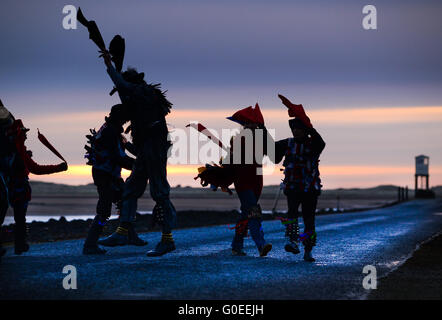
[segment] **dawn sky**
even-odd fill
[[[68,160],[71,170],[67,173],[41,177],[37,180],[78,184],[92,182],[88,168],[84,167],[84,136],[91,127],[99,127],[111,106],[118,102],[118,96],[108,96],[112,84],[85,28],[79,24],[77,30],[66,30],[62,28],[63,5],[81,6],[86,18],[96,20],[107,44],[118,33],[126,39],[125,67],[133,66],[144,72],[148,82],[161,82],[174,106],[168,121],[171,129],[182,128],[190,121],[198,120],[214,129],[235,128],[226,118],[236,110],[259,102],[268,128],[275,128],[277,140],[289,136],[287,111],[276,96],[280,92],[295,102],[303,104],[314,125],[323,136],[327,146],[321,159],[322,173],[325,188],[374,186],[387,183],[413,186],[414,155],[425,154],[430,156],[430,185],[442,185],[442,151],[441,147],[442,121],[442,3],[434,1],[312,1],[255,0],[219,1],[174,1],[16,1],[2,0],[0,4],[0,97],[8,109],[31,129],[28,145],[38,163],[58,162],[36,139],[36,128],[40,129]],[[193,179],[195,171],[194,167],[170,167],[170,183],[197,186]],[[378,30],[362,29],[362,7],[367,4],[375,5],[378,12]],[[278,169],[273,175],[264,177],[265,183],[274,184],[282,177]]]

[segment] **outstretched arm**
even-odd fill
[[[320,134],[314,128],[310,128],[309,130],[308,128],[308,132],[312,138],[312,147],[313,151],[318,158],[324,149],[326,144],[325,143]]]
[[[282,140],[275,142],[272,136],[268,132],[266,128],[264,128],[264,151],[265,155],[267,155],[272,162],[276,164],[280,162],[284,156],[287,148],[287,139]],[[270,151],[269,144],[273,144],[274,150],[273,155]]]
[[[57,165],[40,165],[33,160],[29,151],[27,151],[24,156],[24,161],[26,166],[31,173],[38,175],[42,175],[51,174],[59,172],[65,171],[69,168],[66,162],[63,162]]]
[[[111,55],[110,55],[109,51],[105,50],[106,51],[100,51],[101,54],[100,57],[103,57],[104,61],[105,64],[107,68],[110,68],[112,65]]]
[[[288,144],[288,139],[285,139],[275,142],[275,159],[270,159],[276,164],[280,162],[281,162],[285,155],[287,150]]]

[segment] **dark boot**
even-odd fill
[[[305,249],[304,255],[303,259],[307,262],[314,262],[315,260],[312,256],[312,250],[309,250]]]
[[[259,249],[260,256],[263,257],[267,256],[268,252],[270,252],[272,248],[272,244],[270,243],[266,243],[263,247]]]
[[[26,240],[27,232],[26,227],[26,223],[16,223],[14,229],[15,250],[15,254],[17,255],[21,255],[23,253],[28,251],[29,249],[29,245]]]
[[[300,252],[299,246],[295,242],[293,243],[287,243],[284,248],[286,252],[289,252],[295,254],[299,254]]]
[[[134,226],[133,227],[132,223],[128,229],[128,244],[131,245],[140,246],[144,246],[148,244],[148,242],[144,240],[141,239],[136,232]]]
[[[243,235],[236,232],[234,238],[232,242],[232,255],[241,256],[246,254],[243,251],[244,236]]]
[[[243,250],[244,244],[244,237],[247,237],[248,231],[248,220],[239,220],[236,225],[235,228],[235,234],[231,245],[232,249],[232,255],[237,256],[244,256],[246,255]]]
[[[128,245],[129,241],[128,236],[128,229],[122,228],[123,227],[118,227],[116,231],[108,237],[97,241],[97,244],[111,247]]]
[[[286,252],[289,252],[295,254],[299,254],[300,250],[298,244],[297,245],[299,234],[299,230],[298,219],[296,218],[288,222],[286,226],[286,231],[285,235],[287,239],[287,242],[284,248]]]
[[[174,241],[171,233],[167,234],[162,234],[162,239],[153,250],[148,251],[147,254],[148,257],[154,257],[161,256],[165,254],[173,251],[176,249]]]
[[[83,254],[87,255],[92,254],[102,254],[106,253],[106,250],[102,249],[97,244],[99,237],[103,230],[106,220],[101,217],[97,215],[94,219],[90,228],[86,239],[83,248]]]
[[[304,260],[308,262],[314,262],[315,260],[312,255],[312,251],[313,247],[316,245],[316,240],[317,236],[315,231],[309,231],[301,235],[302,240],[304,247]]]

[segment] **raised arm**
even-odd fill
[[[318,158],[324,149],[326,144],[325,143],[320,134],[314,128],[310,128],[309,127],[308,132],[312,138],[312,147],[313,151]]]
[[[116,88],[119,92],[121,94],[125,94],[131,88],[131,84],[125,80],[124,79],[121,73],[116,70],[112,63],[110,53],[107,51],[101,51],[101,57],[103,57],[104,61],[105,64],[107,68],[107,72],[112,80]]]
[[[123,78],[122,74],[117,71],[111,63],[107,68],[107,72],[112,80],[115,86],[120,94],[124,94],[131,90],[132,85]]]

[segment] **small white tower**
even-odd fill
[[[428,191],[429,189],[429,157],[424,155],[420,155],[415,157],[416,168],[415,177],[415,195],[420,190]],[[419,177],[420,179],[420,188],[419,185]]]

